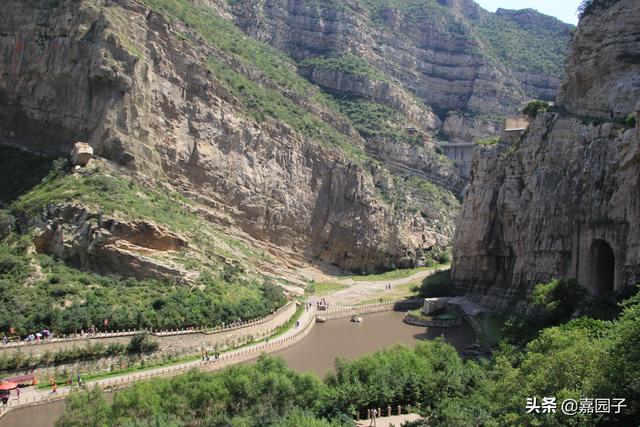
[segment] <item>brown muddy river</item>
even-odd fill
[[[321,324],[317,324],[307,337],[294,346],[274,354],[283,357],[290,367],[301,372],[313,372],[323,377],[333,367],[335,358],[340,357],[350,360],[372,353],[380,349],[398,344],[402,344],[413,347],[418,340],[433,339],[443,335],[446,340],[460,351],[466,346],[475,342],[475,334],[472,328],[465,323],[462,327],[450,329],[430,329],[408,325],[401,321],[405,313],[395,312],[386,312],[377,314],[363,315],[363,323],[352,323],[349,318],[333,320]],[[64,408],[64,402],[56,402],[50,404],[11,411],[0,420],[0,427],[53,427],[55,422],[60,416]]]
[[[460,351],[466,346],[475,343],[475,331],[465,323],[462,327],[449,329],[430,329],[408,325],[403,322],[404,313],[398,312],[384,312],[363,316],[363,323],[352,323],[349,318],[332,320],[317,325],[301,343],[274,354],[283,357],[289,366],[296,370],[304,372],[313,372],[323,377],[334,365],[335,358],[340,357],[350,360],[372,353],[380,349],[398,344],[402,344],[413,347],[418,340],[434,339],[442,335],[446,340]]]

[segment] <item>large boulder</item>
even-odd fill
[[[71,157],[73,165],[83,167],[87,165],[89,161],[93,158],[93,148],[89,144],[82,142],[76,142],[71,152]]]

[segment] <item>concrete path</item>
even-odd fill
[[[368,281],[348,279],[336,281],[348,287],[324,296],[325,300],[333,307],[337,307],[355,305],[364,301],[380,298],[387,298],[402,297],[398,293],[397,287],[410,283],[420,282],[427,277],[442,271],[449,270],[448,265],[437,269],[420,271],[408,277],[398,279],[379,281]],[[391,285],[391,290],[386,289],[387,285]]]
[[[221,353],[219,360],[205,363],[200,359],[193,361],[181,363],[150,369],[143,371],[115,375],[102,379],[85,381],[84,386],[90,388],[97,384],[102,387],[107,387],[115,383],[124,384],[153,377],[177,375],[191,369],[199,369],[207,371],[213,371],[256,358],[261,354],[275,352],[283,349],[278,344],[296,335],[315,320],[316,309],[313,307],[309,310],[305,310],[299,319],[299,326],[291,328],[281,335],[268,341],[263,340],[245,347]],[[12,398],[10,402],[10,407],[26,404],[31,402],[48,398],[55,399],[57,394],[61,396],[67,394],[72,390],[70,386],[59,386],[56,394],[46,390],[41,391],[33,387],[22,388],[19,401],[16,397],[15,392],[12,392]],[[72,388],[77,389],[77,385]]]
[[[366,427],[370,426],[383,427],[401,427],[402,423],[410,421],[415,421],[421,418],[418,414],[408,414],[404,415],[398,415],[387,417],[380,417],[375,420],[375,424],[372,420],[362,420],[357,422],[356,425],[359,427]]]

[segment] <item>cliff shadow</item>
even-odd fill
[[[0,144],[0,208],[5,207],[40,183],[46,177],[53,167],[55,157],[40,156],[15,147]]]

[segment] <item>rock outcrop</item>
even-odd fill
[[[162,252],[186,250],[188,242],[183,238],[149,221],[137,220],[126,222],[94,213],[85,207],[76,205],[49,206],[40,231],[34,241],[37,252],[53,255],[78,268],[87,269],[106,275],[113,274],[140,279],[158,279],[182,282],[190,280],[188,272],[166,262],[162,262],[156,255]]]
[[[82,167],[86,166],[93,156],[93,148],[88,144],[81,142],[75,143],[72,151],[71,152],[71,161],[74,166]]]
[[[10,0],[4,3],[0,31],[0,136],[3,142],[46,154],[65,155],[71,150],[73,141],[87,141],[97,155],[125,167],[129,172],[167,183],[186,194],[197,194],[198,201],[222,220],[229,233],[238,230],[258,240],[286,248],[302,257],[330,262],[347,269],[372,270],[386,267],[414,265],[422,252],[440,242],[446,244],[451,236],[430,228],[418,211],[399,210],[383,201],[365,162],[358,155],[365,143],[344,116],[312,98],[317,88],[310,86],[301,94],[259,67],[234,55],[231,49],[175,19],[171,20],[135,0],[99,2],[68,0],[49,2]],[[306,114],[318,122],[295,128],[262,112],[254,115],[240,98],[243,90],[223,78],[228,75],[276,95],[292,116]],[[60,237],[53,229],[40,246],[51,253],[67,252],[63,258],[72,260],[84,251],[86,239]],[[123,251],[89,259],[87,265],[99,272],[118,270],[125,275],[139,275],[119,261]],[[185,7],[202,7],[203,19],[218,19],[228,6],[226,2],[185,3]],[[332,145],[323,138],[307,135],[320,128],[343,142]],[[283,59],[277,67],[294,67]],[[157,268],[138,266],[141,271]],[[240,31],[232,37],[243,38]]]
[[[442,127],[442,133],[453,142],[473,142],[489,135],[494,135],[500,133],[502,127],[501,122],[494,118],[484,118],[476,116],[466,115],[452,111],[447,115]]]
[[[524,297],[534,284],[561,277],[575,278],[595,295],[640,283],[640,201],[637,190],[640,186],[640,130],[626,127],[617,121],[593,123],[592,119],[562,112],[540,114],[531,124],[527,133],[519,142],[485,149],[475,157],[471,182],[458,220],[454,243],[452,278],[458,286],[475,299],[494,307],[522,307]],[[628,98],[640,90],[640,64],[628,61],[620,52],[639,52],[640,42],[637,33],[640,22],[640,4],[632,0],[621,0],[613,6],[581,20],[572,47],[565,79],[558,98],[558,110],[607,117],[617,117],[633,108]]]
[[[387,106],[399,112],[408,119],[410,123],[421,129],[433,131],[440,128],[441,122],[437,115],[423,107],[419,106],[415,99],[405,91],[390,82],[364,76],[355,75],[337,70],[330,70],[309,66],[299,67],[300,74],[316,85],[329,92],[340,96],[355,97],[373,101]]]

